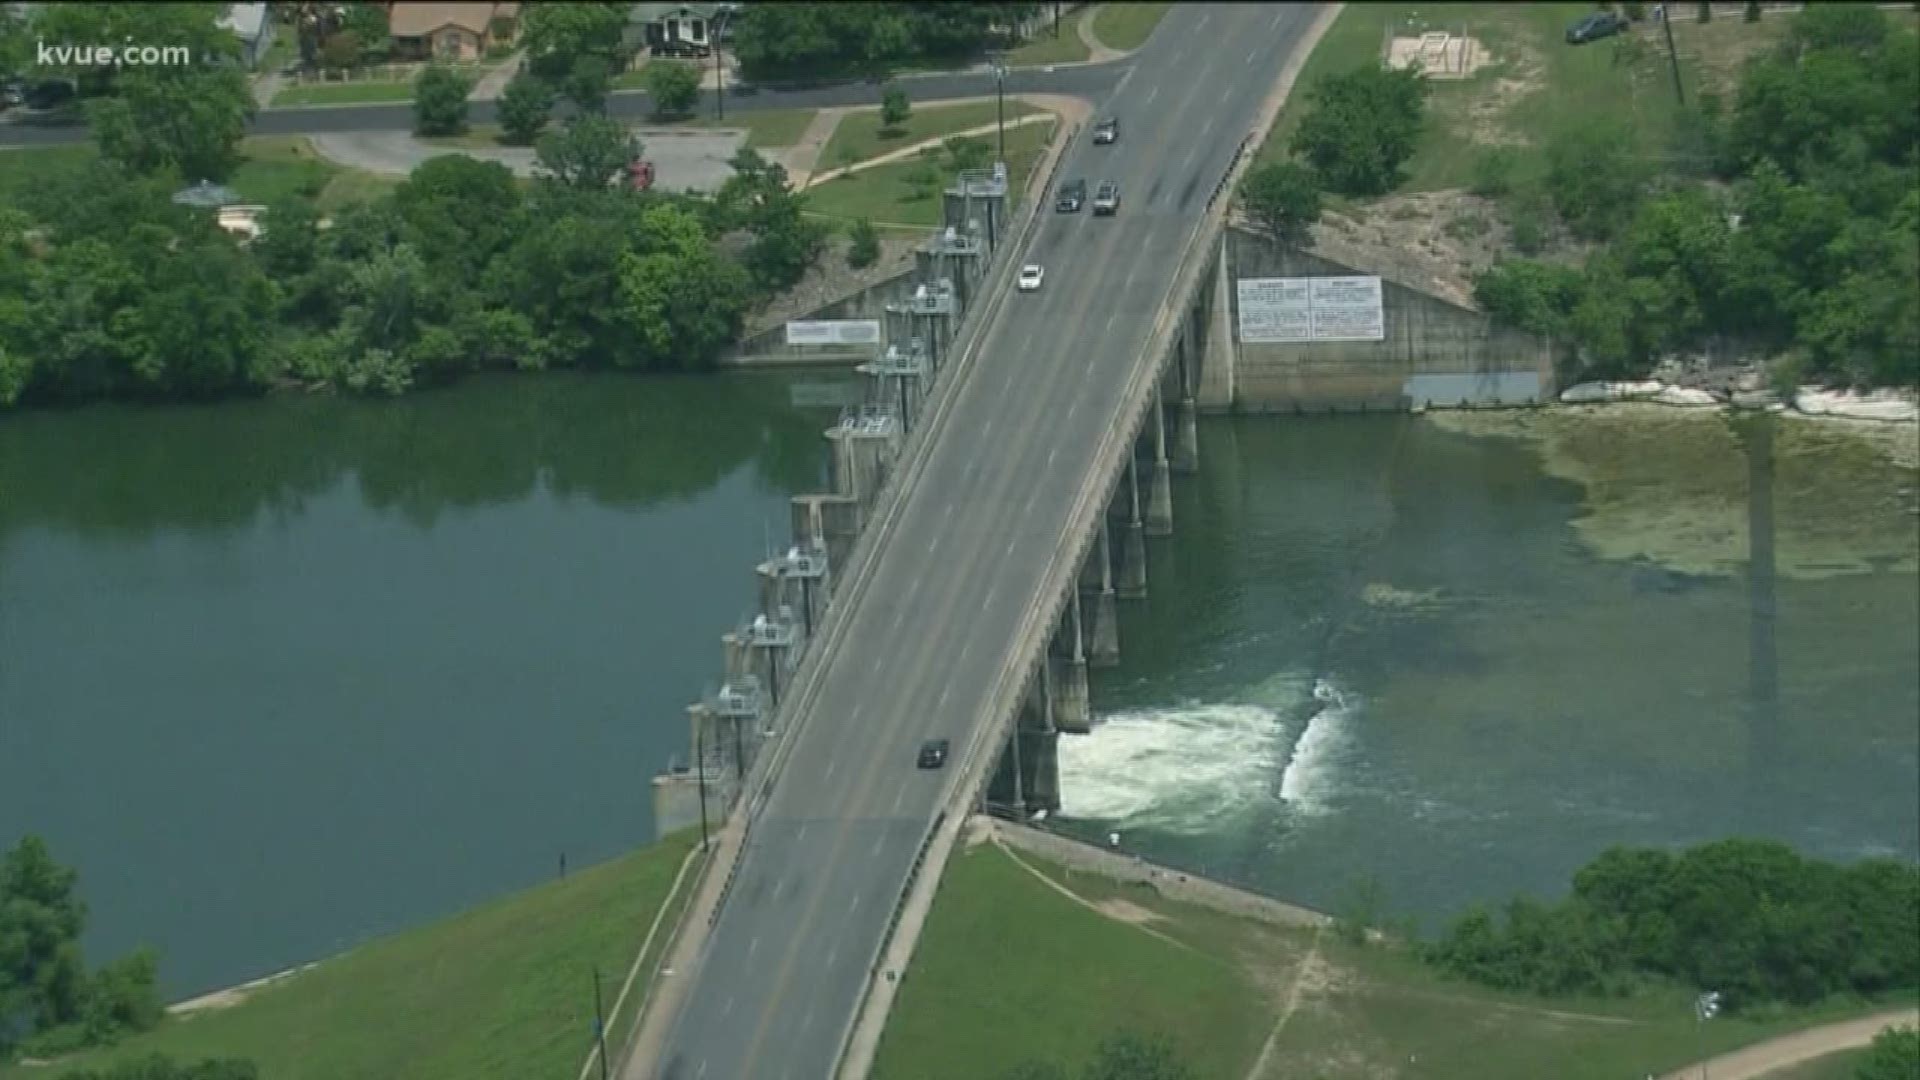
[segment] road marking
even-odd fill
[[[1107,321],[1106,320],[1104,331],[1110,333],[1117,318],[1117,312],[1110,315]]]
[[[1047,465],[1050,470],[1053,467],[1058,453],[1058,446],[1049,451]],[[1028,505],[1030,509],[1033,501],[1034,500],[1030,499]]]
[[[830,758],[826,769],[824,778],[830,780],[836,770],[838,762],[837,758]]]
[[[749,959],[753,956],[757,950],[760,938],[756,935],[750,942],[748,952]]]
[[[807,827],[806,823],[801,823],[797,828],[794,843],[797,845],[803,840]]]
[[[1222,106],[1230,104],[1237,92],[1235,88],[1230,88],[1223,93],[1221,101]]]
[[[1129,270],[1123,286],[1123,291],[1130,291],[1138,272],[1138,266],[1136,263],[1133,268]]]
[[[703,1059],[700,1063],[696,1072],[696,1080],[701,1077],[705,1076],[707,1069],[707,1062]]]
[[[1270,22],[1270,28],[1277,29],[1285,17],[1285,13],[1281,12],[1274,17]]]
[[[963,665],[971,649],[972,642],[969,636],[963,643],[958,662]]]
[[[1159,88],[1157,84],[1151,88],[1143,104],[1151,104],[1157,94]]]
[[[983,437],[990,433],[995,419],[994,415],[989,415],[988,419],[983,423],[981,432]]]
[[[881,854],[885,841],[884,835],[877,837],[872,849],[872,855],[876,858]]]
[[[936,530],[935,535],[929,546],[929,555],[936,553],[944,534],[944,529],[940,530]]]
[[[825,963],[825,967],[832,968],[837,957],[837,943],[831,946],[827,955]]]
[[[849,910],[849,916],[857,912],[861,899],[861,895],[857,892],[853,895]]]
[[[946,705],[952,688],[950,683],[944,687],[940,695],[937,705],[937,709],[943,709]]]
[[[1006,550],[1006,556],[1010,559],[1018,542],[1017,538],[1009,541]]]
[[[1246,65],[1251,66],[1260,54],[1259,49],[1257,48],[1248,54],[1245,63]]]
[[[1066,417],[1067,421],[1070,423],[1074,415],[1080,402],[1080,398],[1076,395],[1070,402]]]
[[[891,812],[896,815],[898,814],[905,797],[906,791],[903,786],[897,793],[891,808]]]
[[[946,506],[941,519],[943,529],[950,519],[954,511],[956,503],[949,501]]]
[[[1211,11],[1203,12],[1200,19],[1196,25],[1196,30],[1203,29],[1210,19]]]
[[[907,609],[904,604],[897,613],[890,631],[890,635],[896,635],[907,613]]]
[[[730,995],[725,998],[723,1005],[722,1013],[723,1017],[730,1014],[734,1005],[734,997]]]

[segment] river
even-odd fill
[[[1175,535],[1152,550],[1148,602],[1121,606],[1122,665],[1093,680],[1094,732],[1060,739],[1063,827],[1094,839],[1118,830],[1126,849],[1332,911],[1364,901],[1429,925],[1472,902],[1564,893],[1571,872],[1609,844],[1681,844],[1741,833],[1780,838],[1821,857],[1920,856],[1920,590],[1916,590],[1916,475],[1805,421],[1736,425],[1715,415],[1532,414],[1210,420],[1202,425],[1202,474],[1175,486]],[[1749,532],[1772,557],[1749,567]]]
[[[752,565],[788,534],[787,496],[822,484],[835,384],[765,375],[677,378],[556,376],[484,378],[391,401],[289,398],[199,406],[103,407],[0,415],[0,845],[34,830],[79,874],[92,919],[85,945],[96,964],[143,942],[159,948],[164,990],[179,997],[271,972],[553,877],[562,854],[579,867],[653,839],[649,778],[687,748],[686,705],[722,672],[719,635],[754,602]]]

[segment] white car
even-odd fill
[[[1027,292],[1039,290],[1043,281],[1044,271],[1040,265],[1029,264],[1022,267],[1018,278],[1017,287],[1019,291]]]

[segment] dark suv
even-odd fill
[[[1109,118],[1101,120],[1096,126],[1093,135],[1093,143],[1100,145],[1106,145],[1116,143],[1118,137],[1119,127],[1117,118]]]
[[[920,746],[917,758],[917,766],[922,769],[938,769],[944,765],[948,756],[950,745],[949,739],[930,739]]]
[[[1085,179],[1075,179],[1061,186],[1057,191],[1056,210],[1062,213],[1073,213],[1082,209],[1087,196],[1087,185]]]
[[[1115,180],[1103,181],[1096,192],[1093,202],[1093,213],[1097,216],[1111,216],[1117,213],[1120,197],[1119,185]]]
[[[1564,38],[1569,45],[1577,45],[1599,40],[1628,30],[1628,20],[1608,10],[1589,14],[1568,27]]]

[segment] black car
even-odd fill
[[[1119,127],[1117,118],[1111,118],[1102,119],[1095,127],[1093,135],[1093,143],[1101,145],[1113,144],[1117,142]]]
[[[950,742],[947,738],[927,740],[920,747],[917,759],[917,766],[922,769],[938,769],[944,765],[949,754]]]
[[[1084,205],[1087,193],[1087,185],[1085,179],[1075,179],[1061,186],[1057,191],[1056,210],[1062,213],[1078,212]]]
[[[1097,216],[1110,216],[1116,214],[1120,200],[1120,190],[1117,181],[1108,180],[1102,182],[1096,192],[1093,202],[1093,213]]]
[[[1628,20],[1608,10],[1589,14],[1568,27],[1565,36],[1566,42],[1572,46],[1598,40],[1624,32],[1628,27]]]

